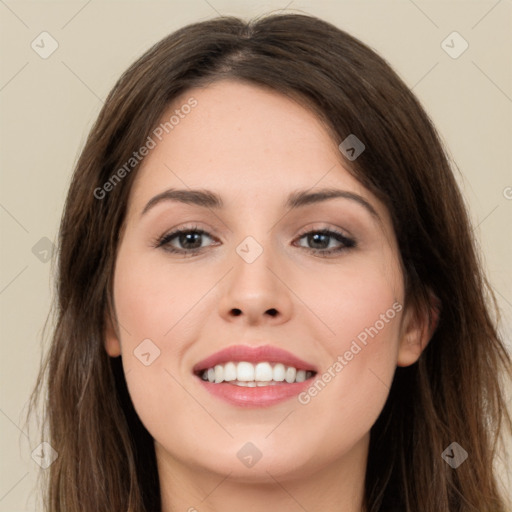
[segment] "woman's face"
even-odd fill
[[[340,150],[314,114],[281,94],[235,81],[219,81],[206,88],[187,90],[161,118],[168,126],[153,131],[149,149],[134,182],[115,269],[114,300],[118,326],[107,333],[106,348],[111,356],[121,355],[128,388],[137,413],[155,441],[159,465],[218,473],[249,482],[268,480],[268,472],[278,478],[306,477],[324,468],[365,458],[370,431],[385,403],[396,366],[410,364],[419,356],[413,323],[403,306],[404,286],[396,240],[387,209],[344,168]],[[274,348],[290,353],[254,352],[251,357],[242,351],[222,355],[216,360],[206,358],[233,346]],[[339,191],[339,196],[326,199],[314,194],[330,189]],[[222,382],[205,382],[210,367],[210,378],[236,379]],[[253,369],[260,384],[245,384],[254,379]]]

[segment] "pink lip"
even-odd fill
[[[258,387],[243,387],[227,382],[217,384],[202,380],[200,373],[208,368],[212,368],[217,364],[222,364],[230,361],[237,362],[244,361],[254,363],[262,362],[281,363],[286,366],[292,366],[299,370],[304,370],[318,373],[316,366],[308,363],[287,351],[269,345],[254,347],[243,345],[235,345],[222,350],[210,356],[193,366],[193,370],[201,384],[208,392],[233,405],[244,407],[263,407],[273,405],[297,395],[311,384],[312,379],[294,383],[280,382],[274,385]]]
[[[204,381],[199,377],[195,377],[200,380],[201,385],[210,393],[232,405],[249,408],[252,407],[268,407],[297,395],[311,385],[313,379],[308,379],[303,382],[298,382],[290,384],[285,382],[281,382],[271,386],[259,387],[242,387],[229,383],[224,382],[217,384]]]
[[[293,366],[298,370],[302,369],[317,372],[317,368],[313,365],[295,356],[286,350],[268,345],[253,347],[245,345],[233,345],[213,354],[205,359],[194,365],[193,372],[197,374],[199,371],[214,367],[217,364],[223,364],[230,361],[237,362],[244,361],[254,363],[262,362],[279,363],[289,366]]]

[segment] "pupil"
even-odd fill
[[[325,242],[325,238],[328,238],[328,235],[317,233],[309,236],[311,242],[314,244],[318,243],[320,238],[324,238],[323,242]],[[320,241],[320,245],[325,247],[325,243],[322,244],[322,241]]]
[[[202,236],[198,233],[188,233],[186,234],[182,234],[180,238],[180,244],[184,245],[186,246],[188,242],[193,242],[192,238],[196,236],[196,244],[191,248],[195,248],[200,247],[201,243],[197,244],[197,240],[198,241],[200,236]]]

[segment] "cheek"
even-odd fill
[[[194,299],[183,298],[183,291],[187,289],[185,276],[166,272],[164,267],[148,263],[147,258],[138,257],[136,248],[125,247],[121,249],[118,258],[114,283],[115,308],[120,326],[122,360],[126,382],[131,400],[140,419],[154,438],[165,438],[172,434],[178,436],[179,422],[170,421],[169,410],[181,410],[190,398],[178,383],[181,379],[176,365],[181,359],[184,348],[179,342],[179,337],[175,335],[183,325],[180,321],[191,307],[189,303]]]
[[[328,276],[319,276],[310,298],[328,331],[319,348],[325,355],[325,363],[314,382],[298,400],[315,415],[321,415],[327,406],[331,408],[332,421],[350,428],[355,425],[362,431],[369,430],[379,415],[387,398],[396,367],[401,329],[403,290],[403,283],[398,266],[393,264],[393,258],[364,262],[345,271],[330,272]]]
[[[357,338],[362,342],[373,340],[371,353],[380,351],[383,344],[390,348],[397,348],[403,297],[403,280],[401,272],[392,251],[381,251],[380,256],[371,256],[351,259],[344,264],[323,269],[312,276],[302,277],[303,287],[301,291],[325,325],[324,334],[321,340],[322,348],[334,356],[349,349],[352,341]],[[394,357],[394,349],[389,352]]]
[[[161,263],[157,265],[152,263],[151,259],[142,257],[138,258],[135,249],[131,252],[129,257],[124,256],[131,250],[127,248],[118,258],[114,288],[115,306],[119,321],[126,327],[126,331],[130,333],[129,337],[124,336],[123,341],[127,341],[131,345],[146,338],[152,339],[159,344],[170,338],[173,328],[199,300],[205,291],[192,285],[194,277],[186,272],[167,268]]]
[[[335,297],[325,297],[325,304],[324,313],[325,322],[331,329],[331,335],[325,343],[325,348],[332,354],[338,354],[342,351],[349,350],[353,341],[357,340],[361,345],[371,349],[370,352],[382,352],[383,345],[390,349],[397,348],[399,334],[401,303],[401,295],[395,294],[393,289],[381,282],[375,280],[370,283],[357,279],[351,287],[350,281],[343,279],[344,290]],[[390,355],[394,356],[394,350],[390,350]]]

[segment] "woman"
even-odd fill
[[[463,201],[437,134],[417,100],[384,60],[362,43],[323,20],[301,15],[274,15],[248,23],[228,16],[184,27],[158,43],[128,69],[110,93],[77,163],[61,223],[58,285],[58,324],[36,393],[48,378],[47,417],[50,443],[59,455],[48,470],[47,505],[52,512],[69,511],[285,510],[368,511],[506,511],[492,467],[501,426],[512,427],[500,386],[501,376],[510,376],[511,361],[497,332],[485,297],[492,294],[479,263]]]

